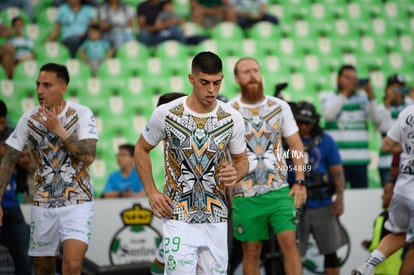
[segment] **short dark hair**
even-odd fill
[[[356,71],[356,67],[354,65],[350,64],[345,64],[341,66],[338,72],[338,76],[341,76],[343,72],[343,71],[347,70],[351,70]]]
[[[194,72],[201,72],[207,74],[217,74],[222,72],[222,62],[219,56],[214,53],[209,51],[204,51],[206,52],[201,52],[199,53],[193,58],[191,68],[193,73]]]
[[[185,96],[187,94],[176,92],[169,92],[171,93],[167,93],[160,96],[159,98],[156,106],[158,107],[159,106],[167,103],[178,98]]]
[[[49,72],[55,72],[57,77],[62,79],[65,81],[66,85],[68,85],[70,80],[69,74],[66,66],[64,65],[53,63],[47,63],[43,65],[42,65],[40,69],[40,72],[44,71]]]
[[[17,17],[13,17],[11,23],[12,26],[14,26],[15,22],[18,21],[23,21],[24,22],[23,18],[19,16],[15,16]]]
[[[0,99],[0,117],[6,117],[7,115],[7,107],[4,101]]]
[[[95,30],[100,31],[100,27],[98,23],[92,23],[94,24],[90,24],[89,27],[90,30]]]
[[[119,144],[118,150],[119,150],[123,149],[128,151],[131,157],[134,156],[134,152],[135,146],[131,144],[121,144],[120,146]]]

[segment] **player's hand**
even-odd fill
[[[157,192],[154,193],[148,196],[150,206],[155,216],[159,218],[167,218],[171,217],[172,213],[173,202],[172,201],[166,194],[161,193],[157,191]]]
[[[306,187],[303,185],[297,184],[293,184],[293,185],[289,193],[289,197],[290,196],[294,195],[294,204],[296,208],[300,208],[306,203],[307,197]]]
[[[222,182],[226,185],[224,186],[230,187],[234,186],[237,182],[237,171],[233,166],[233,165],[226,160],[227,161],[224,161],[219,174],[220,180]]]

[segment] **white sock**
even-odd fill
[[[364,264],[365,274],[369,275],[373,275],[374,273],[375,268],[385,260],[385,258],[384,254],[380,251],[376,249],[369,255],[369,257],[365,260]]]

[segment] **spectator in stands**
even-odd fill
[[[32,4],[30,0],[1,0],[0,3],[0,11],[4,10],[11,7],[16,7],[20,9],[27,15],[30,22],[34,22],[34,17]]]
[[[305,101],[301,101],[296,105],[296,109],[294,115],[299,128],[299,134],[304,145],[305,155],[308,156],[305,160],[305,179],[307,191],[307,200],[300,219],[299,225],[300,231],[299,235],[301,254],[305,255],[310,234],[315,238],[320,254],[324,255],[324,261],[325,273],[329,275],[340,275],[340,262],[336,252],[341,247],[346,244],[343,235],[338,218],[343,214],[344,209],[343,200],[343,193],[345,186],[345,178],[341,160],[337,146],[332,137],[325,133],[319,125],[320,115],[317,113],[314,105]],[[335,193],[335,200],[331,199]]]
[[[111,46],[110,42],[108,40],[102,39],[102,34],[100,29],[97,24],[93,24],[89,26],[87,39],[83,42],[79,49],[79,54],[82,61],[90,66],[92,71],[92,75],[96,76],[100,65],[105,59],[110,58],[114,55],[114,50]]]
[[[179,26],[182,21],[180,18],[174,17],[170,18],[166,20],[160,24],[156,24],[157,19],[159,15],[163,12],[164,5],[164,1],[156,0],[147,0],[142,2],[138,5],[137,10],[138,23],[139,31],[138,40],[148,46],[155,46],[166,39],[170,39],[179,41],[185,43],[185,38],[184,33]],[[168,37],[162,32],[168,30]]]
[[[162,12],[158,14],[155,24],[158,28],[163,29],[159,34],[162,41],[168,40],[174,33],[182,34],[182,38],[178,40],[185,44],[185,39],[183,31],[180,25],[184,23],[184,19],[175,11],[174,2],[171,0],[166,0],[162,2],[164,3]],[[170,27],[164,28],[165,25],[171,25]]]
[[[14,48],[11,44],[7,43],[2,43],[4,44],[0,44],[0,62],[3,67],[5,72],[8,79],[12,79],[14,68],[15,67],[14,56],[15,49]],[[2,39],[6,39],[10,37],[12,33],[10,29],[3,23],[1,17],[0,20],[0,38]]]
[[[92,7],[86,4],[81,0],[69,0],[65,3],[59,5],[57,13],[55,26],[48,38],[47,41],[56,41],[59,37],[62,44],[66,46],[69,50],[72,58],[75,58],[78,49],[85,39],[87,35],[88,27],[94,20],[94,13]]]
[[[92,6],[95,7],[96,7],[103,1],[99,0],[83,0],[83,4]],[[53,0],[53,6],[57,7],[62,4],[68,1],[69,0]]]
[[[217,24],[223,21],[228,21],[236,23],[236,16],[235,11],[230,5],[229,0],[190,0],[191,10],[191,20],[201,26],[205,28],[213,28]]]
[[[262,21],[266,21],[270,22],[274,24],[278,24],[278,18],[271,14],[267,13],[267,0],[258,0],[260,1],[252,0],[230,0],[231,5],[234,9],[236,13],[237,22],[239,26],[245,29],[251,27],[255,23]]]
[[[135,40],[133,31],[135,16],[133,8],[129,5],[124,3],[120,0],[105,0],[105,2],[100,5],[98,9],[98,15],[100,27],[104,34],[104,38],[110,41],[116,51],[120,46],[126,42]]]
[[[0,227],[0,243],[8,248],[14,263],[15,274],[32,274],[32,268],[31,259],[27,254],[29,243],[29,227],[25,220],[21,210],[17,194],[17,175],[15,170],[4,192],[1,202],[1,206],[3,209],[3,215],[2,224]],[[8,124],[7,117],[7,107],[4,101],[0,100],[0,163],[3,158],[7,150],[6,140],[14,129]]]
[[[7,42],[14,46],[14,56],[15,64],[28,60],[34,59],[34,45],[32,40],[27,37],[24,33],[24,20],[20,17],[16,17],[12,19],[12,35]]]
[[[145,192],[143,186],[135,168],[133,154],[134,156],[134,145],[128,144],[123,144],[118,147],[118,152],[116,156],[119,169],[110,174],[103,191],[102,197],[105,198],[130,197],[145,197]]]
[[[351,188],[368,188],[368,164],[370,161],[370,154],[368,144],[369,139],[368,124],[370,118],[374,123],[378,123],[381,119],[378,114],[374,93],[369,81],[362,87],[358,87],[357,82],[357,73],[356,69],[353,65],[345,64],[339,70],[337,78],[337,92],[326,93],[322,97],[321,105],[325,122],[325,127],[327,131],[334,139],[338,145],[345,172],[346,181],[350,183]],[[364,92],[360,92],[361,88]]]
[[[380,241],[387,235],[391,232],[385,228],[385,221],[387,221],[389,216],[389,208],[391,200],[393,194],[394,182],[388,182],[383,186],[382,205],[383,211],[376,217],[373,228],[373,237],[369,240],[363,240],[361,244],[364,248],[370,252],[374,251],[377,247]],[[398,274],[400,268],[402,263],[402,255],[403,249],[400,249],[381,264],[375,268],[375,274],[379,275],[390,274]]]
[[[384,101],[382,105],[378,106],[378,111],[381,118],[377,126],[383,139],[385,137],[387,132],[392,126],[395,122],[397,118],[399,113],[407,106],[404,101],[405,93],[405,80],[403,76],[395,74],[388,77],[386,86],[385,91]],[[394,182],[393,178],[391,174],[391,165],[393,156],[392,153],[386,153],[380,150],[379,155],[378,167],[382,186],[385,186],[385,184]]]

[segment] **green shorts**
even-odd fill
[[[294,196],[288,196],[290,189],[289,187],[285,187],[259,196],[249,197],[233,197],[232,202],[232,210],[234,229],[234,237],[241,241],[257,241],[269,239],[269,225],[273,228],[273,233],[277,234],[286,231],[296,231],[297,220],[296,209],[294,205]]]

